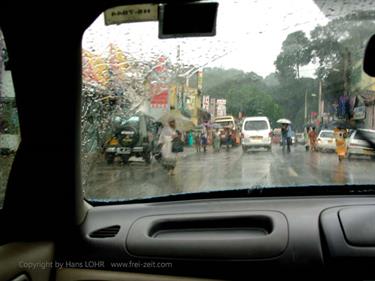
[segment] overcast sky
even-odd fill
[[[216,37],[169,39],[162,40],[158,39],[158,22],[135,23],[118,25],[105,26],[103,14],[98,18],[85,33],[83,40],[83,48],[99,54],[104,52],[109,43],[114,43],[127,53],[138,59],[149,59],[163,54],[169,57],[172,61],[176,63],[178,44],[180,47],[180,61],[188,64],[203,65],[226,53],[222,58],[208,64],[207,66],[217,66],[225,68],[236,68],[248,72],[253,71],[264,77],[275,71],[274,62],[281,49],[281,44],[288,34],[298,30],[302,30],[308,33],[318,25],[324,25],[329,21],[312,0],[221,0],[219,4],[219,11],[217,21],[217,33]],[[302,76],[311,76],[314,71],[314,65],[308,65],[301,70]]]

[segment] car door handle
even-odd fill
[[[274,211],[253,211],[249,212],[234,212],[216,213],[149,216],[138,219],[130,228],[126,242],[126,246],[129,253],[136,256],[186,258],[247,258],[251,259],[269,258],[281,255],[288,244],[288,226],[286,218],[282,213]]]

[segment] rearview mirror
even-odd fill
[[[368,42],[366,48],[363,63],[363,69],[365,73],[372,77],[375,77],[375,66],[374,62],[375,52],[375,35],[372,35],[372,36]]]
[[[164,4],[159,7],[159,38],[193,37],[210,36],[216,36],[216,22],[218,3],[210,2],[199,2],[197,3]]]

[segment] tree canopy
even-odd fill
[[[252,72],[246,73],[237,69],[231,69],[209,68],[204,70],[204,78],[203,93],[214,97],[227,99],[227,111],[231,114],[236,115],[241,111],[248,115],[265,115],[274,121],[281,116],[292,120],[294,126],[300,129],[304,126],[305,100],[306,95],[307,113],[318,111],[318,104],[319,82],[323,83],[322,90],[325,106],[325,111],[333,113],[332,104],[336,102],[341,95],[348,94],[355,94],[362,74],[362,59],[367,41],[374,32],[375,28],[374,18],[362,12],[332,20],[326,25],[317,27],[308,34],[302,31],[296,31],[288,34],[282,44],[282,48],[274,63],[276,71],[264,78]],[[301,67],[309,65],[316,68],[315,78],[301,77]]]
[[[227,70],[215,68],[206,68],[204,71],[204,75],[203,94],[216,98],[223,98],[227,100],[227,113],[237,116],[239,112],[243,112],[246,116],[265,115],[269,117],[271,121],[275,121],[282,116],[282,110],[270,94],[270,89],[266,84],[263,78],[255,73],[248,73],[238,70],[231,69]]]

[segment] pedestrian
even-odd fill
[[[229,150],[231,142],[231,131],[230,127],[228,127],[226,126],[224,130],[225,130],[225,139],[226,149]]]
[[[316,131],[315,127],[312,127],[312,128],[309,133],[308,136],[309,136],[310,144],[310,151],[315,151],[317,150],[316,145],[317,134]]]
[[[196,149],[196,152],[200,152],[201,150],[201,141],[200,132],[195,132],[194,141]]]
[[[281,132],[282,142],[282,151],[285,152],[285,147],[287,144],[287,137],[288,135],[287,124],[282,124]]]
[[[191,129],[188,134],[188,146],[191,147],[192,147],[193,143],[193,134]]]
[[[290,147],[292,144],[292,137],[293,133],[291,127],[291,125],[289,124],[287,124],[287,152],[290,153],[291,151]]]
[[[216,129],[216,130],[213,135],[213,144],[214,150],[215,152],[219,152],[220,150],[220,134],[219,129]]]
[[[336,144],[336,153],[338,156],[339,161],[342,161],[347,154],[347,149],[346,138],[348,134],[348,130],[347,129],[339,128],[335,128],[334,131],[335,138]]]
[[[206,126],[203,126],[201,133],[201,143],[203,147],[205,153],[207,150],[207,138],[208,136]]]
[[[189,146],[189,135],[187,131],[186,131],[184,135],[184,145]]]
[[[167,170],[168,170],[168,175],[172,176],[175,175],[175,169],[177,162],[177,153],[173,153],[172,150],[172,141],[176,138],[178,138],[178,134],[176,130],[176,123],[174,119],[175,118],[169,118],[167,124],[162,130],[158,142],[161,147],[162,158],[161,161],[163,167]]]
[[[308,135],[310,128],[308,125],[304,130],[304,134],[305,150],[308,151],[309,151],[310,147],[310,143]]]

